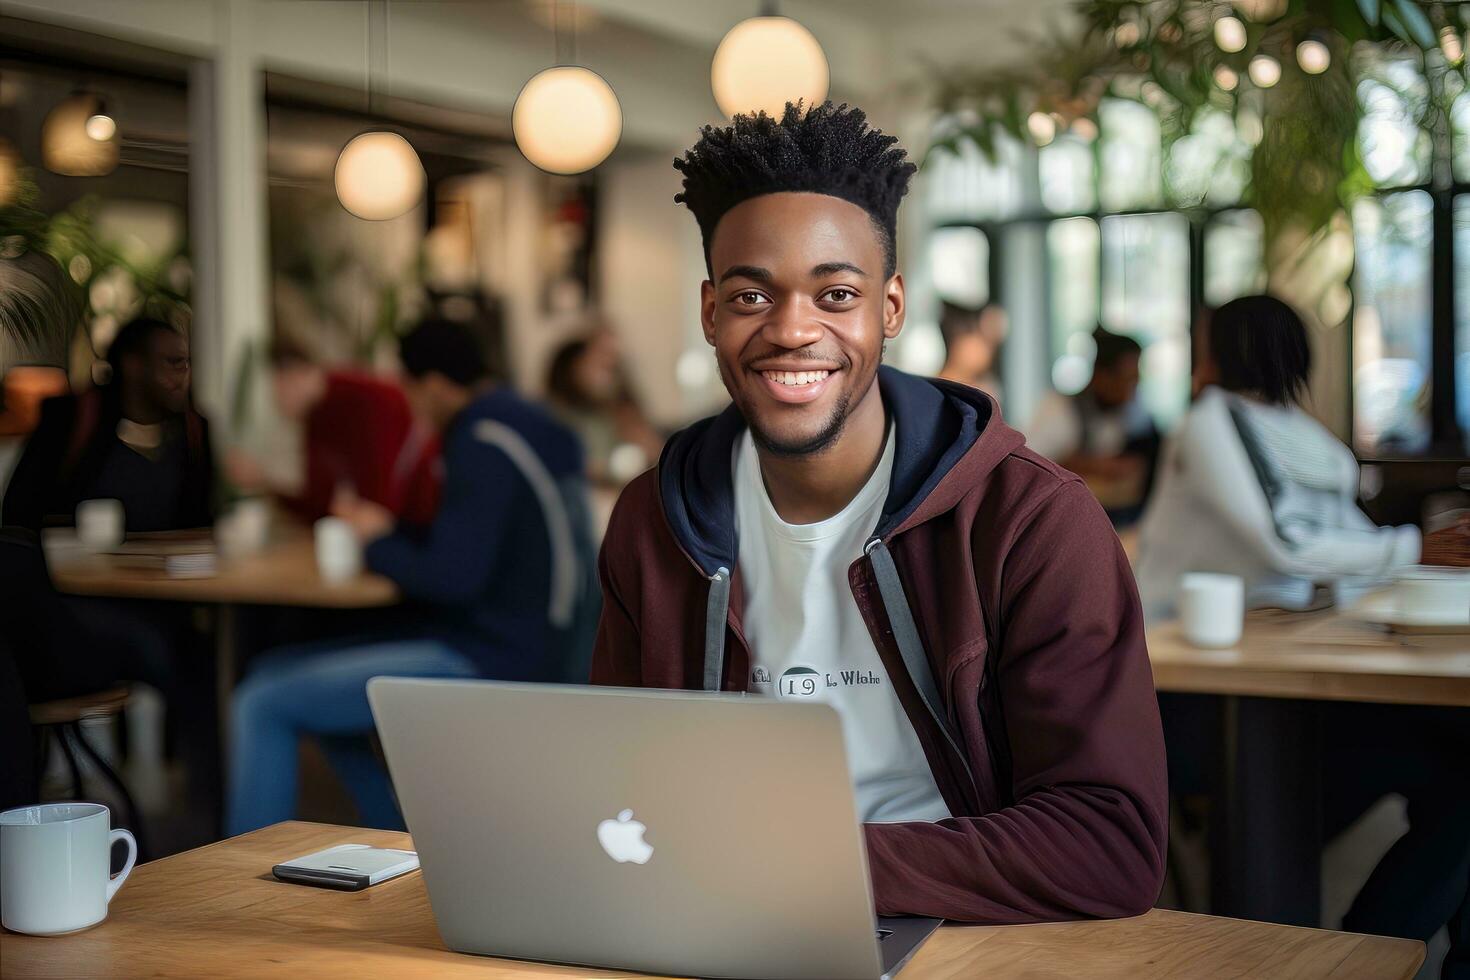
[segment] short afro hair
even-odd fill
[[[672,164],[683,176],[683,191],[673,199],[688,206],[700,226],[708,269],[712,236],[721,218],[735,206],[753,197],[782,192],[812,192],[837,197],[863,208],[869,215],[882,244],[886,277],[896,270],[896,227],[898,206],[916,169],[895,137],[869,127],[863,110],[829,102],[805,110],[801,102],[787,104],[780,120],[763,113],[736,115],[727,127],[704,126],[699,141]]]

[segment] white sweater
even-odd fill
[[[1301,409],[1261,404],[1211,387],[1201,394],[1166,446],[1152,497],[1141,524],[1136,575],[1146,614],[1152,617],[1172,615],[1180,575],[1192,571],[1226,572],[1245,578],[1247,606],[1306,607],[1317,583],[1331,587],[1341,603],[1419,560],[1421,535],[1416,527],[1377,527],[1357,508],[1358,464],[1349,449]]]

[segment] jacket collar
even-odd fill
[[[968,386],[917,377],[883,365],[876,378],[885,407],[895,425],[895,460],[889,493],[875,535],[884,538],[946,511],[973,485],[975,478],[1023,443],[1019,434],[1000,423],[998,408],[991,397]],[[737,554],[732,467],[733,447],[747,426],[733,403],[719,415],[700,421],[670,438],[660,461],[658,479],[663,509],[675,539],[704,574],[711,577],[720,569],[735,569]]]

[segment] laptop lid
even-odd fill
[[[435,917],[446,944],[459,951],[660,973],[793,980],[876,980],[882,973],[861,829],[856,817],[837,714],[828,706],[715,694],[485,682],[374,678],[367,691],[399,799],[418,852]]]

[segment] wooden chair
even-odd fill
[[[146,851],[140,812],[121,777],[107,763],[87,740],[81,728],[81,721],[96,718],[115,718],[127,707],[131,693],[127,686],[118,686],[95,693],[69,698],[31,704],[29,710],[31,723],[36,730],[37,779],[44,773],[49,745],[48,735],[54,734],[66,760],[72,779],[72,798],[83,799],[81,772],[76,753],[77,748],[94,764],[115,791],[123,807],[127,826],[137,838],[140,854]]]

